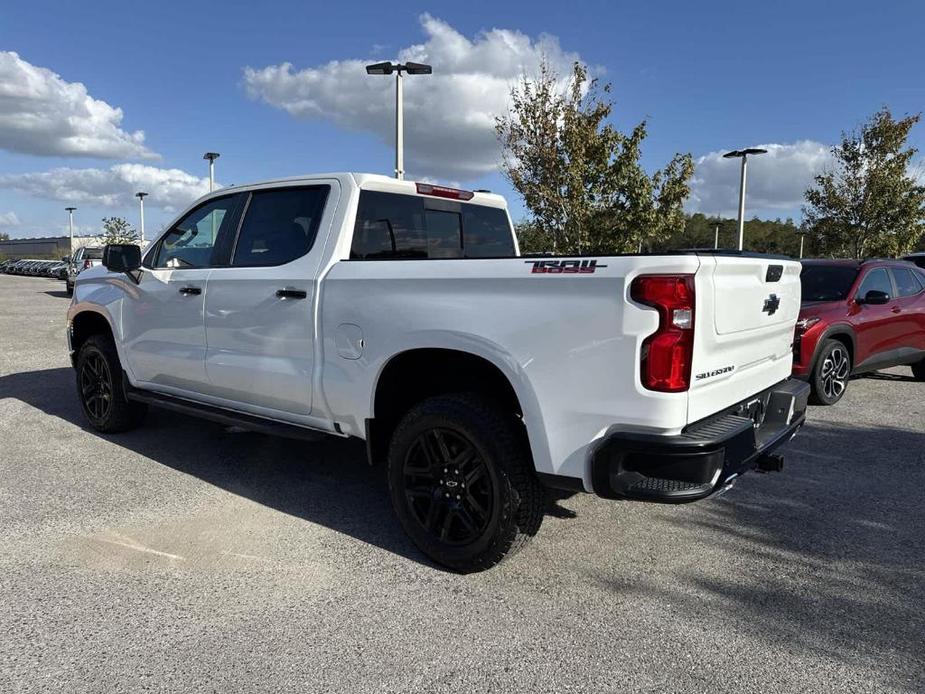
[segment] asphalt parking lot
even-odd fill
[[[62,333],[67,300],[61,281],[0,275],[0,692],[256,691],[797,692],[925,692],[925,384],[912,381],[908,368],[854,380],[839,406],[811,409],[811,422],[788,448],[784,473],[747,476],[726,496],[680,507],[608,502],[584,494],[561,502],[575,518],[549,517],[528,550],[491,572],[462,577],[429,565],[404,536],[389,507],[382,470],[367,467],[362,444],[332,440],[306,444],[235,431],[172,413],[152,411],[143,430],[106,438],[89,431],[80,412]]]

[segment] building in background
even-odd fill
[[[55,237],[19,238],[4,240],[0,240],[0,259],[10,258],[15,259],[60,259],[66,256],[72,256],[77,249],[84,246],[102,246],[102,237],[88,236],[81,237],[75,236],[73,240],[73,247],[70,247],[68,236],[57,236]],[[143,242],[142,249],[147,244]]]

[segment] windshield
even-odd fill
[[[858,268],[849,266],[827,265],[805,265],[801,271],[802,293],[801,298],[803,302],[812,301],[834,301],[846,299],[849,291],[858,273]]]

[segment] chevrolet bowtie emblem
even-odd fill
[[[780,301],[779,297],[775,294],[771,294],[767,299],[765,299],[762,311],[772,315],[777,311],[780,305]]]

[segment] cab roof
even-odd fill
[[[374,190],[414,195],[422,195],[419,186],[430,186],[452,190],[463,190],[472,193],[472,197],[466,202],[506,208],[506,201],[503,196],[482,190],[461,189],[456,186],[447,186],[430,181],[401,180],[380,174],[356,172],[332,172],[328,173],[306,174],[228,186],[218,189],[212,193],[227,192],[237,189],[246,189],[323,179],[336,179],[348,185],[352,182],[362,190]]]

